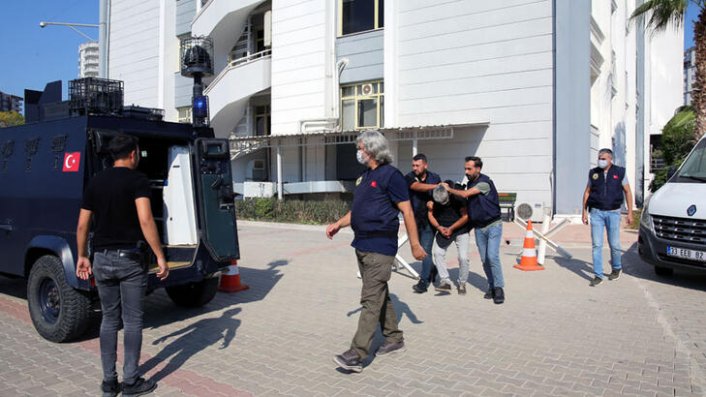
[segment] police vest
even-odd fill
[[[625,168],[616,165],[612,165],[606,174],[603,169],[598,167],[594,168],[589,171],[590,193],[587,204],[588,207],[606,211],[611,210],[617,210],[622,206],[624,198],[622,183],[625,176]]]
[[[496,221],[501,219],[501,214],[498,195],[496,188],[490,178],[484,174],[480,174],[478,178],[468,184],[467,189],[471,189],[481,182],[487,183],[490,187],[490,191],[486,194],[477,194],[468,198],[467,209],[469,220],[469,224],[473,227],[484,227]]]
[[[397,169],[387,164],[382,164],[374,170],[367,169],[362,175],[359,183],[355,190],[351,211],[351,227],[354,231],[357,238],[364,238],[385,237],[397,239],[397,235],[399,227],[398,209],[387,193],[387,189],[390,179],[394,173],[400,173]]]

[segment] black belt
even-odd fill
[[[124,258],[139,262],[142,262],[144,255],[140,250],[134,249],[106,249],[101,252],[106,255],[114,255],[120,258]]]

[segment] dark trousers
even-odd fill
[[[138,368],[142,342],[143,316],[143,306],[147,283],[147,269],[142,263],[126,258],[119,258],[116,251],[108,251],[104,253],[98,252],[94,255],[93,271],[101,303],[102,313],[102,320],[100,328],[100,347],[104,381],[111,381],[117,378],[116,366],[117,352],[117,336],[120,325],[121,317],[124,330],[124,354],[123,381],[128,384],[134,383],[138,376]]]
[[[350,347],[356,351],[362,360],[369,355],[371,343],[378,325],[382,326],[382,333],[386,340],[392,342],[403,342],[403,332],[398,329],[397,319],[394,308],[389,296],[388,282],[391,276],[391,271],[394,257],[375,253],[356,250],[357,259],[362,281],[361,298],[360,302],[362,307],[357,330]]]

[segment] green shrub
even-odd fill
[[[247,198],[236,202],[236,209],[238,218],[242,219],[262,221],[270,221],[288,223],[315,224],[327,224],[335,221],[344,215],[349,210],[350,206],[348,202],[341,200],[325,200],[321,201],[307,200],[289,200],[279,201],[273,198]]]
[[[667,175],[670,168],[677,169],[696,143],[694,132],[695,126],[695,114],[693,108],[686,106],[681,108],[665,125],[662,131],[661,141],[659,150],[665,162],[665,166],[655,173],[655,177],[649,187],[650,191],[654,192],[664,185],[668,179]]]

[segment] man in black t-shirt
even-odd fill
[[[102,318],[100,330],[100,344],[103,373],[102,391],[104,396],[116,396],[122,391],[125,396],[146,394],[156,389],[156,382],[137,376],[142,340],[143,302],[147,284],[147,274],[146,250],[142,249],[146,240],[156,257],[159,270],[156,276],[162,280],[168,276],[169,271],[151,210],[149,181],[145,175],[136,171],[139,161],[139,150],[136,137],[119,135],[110,140],[109,149],[115,165],[96,175],[89,183],[84,193],[77,229],[78,260],[76,266],[76,275],[86,281],[93,273],[101,302]],[[124,332],[124,350],[123,385],[119,384],[116,370],[117,346],[117,335],[122,317]],[[88,256],[88,235],[93,222],[93,265]]]
[[[458,251],[459,271],[457,283],[458,294],[466,294],[466,284],[469,273],[469,262],[468,255],[470,239],[466,203],[464,199],[450,196],[443,186],[439,186],[433,190],[432,196],[434,200],[428,214],[429,221],[432,227],[437,230],[433,244],[432,251],[433,260],[441,279],[436,290],[445,291],[451,290],[452,286],[445,258],[448,247],[454,242]],[[444,182],[453,185],[451,181]]]

